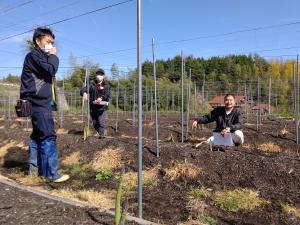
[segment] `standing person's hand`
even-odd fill
[[[57,51],[56,47],[52,47],[49,53],[55,55],[57,55]]]
[[[83,100],[86,101],[88,100],[88,95],[85,91],[85,93],[83,93]]]
[[[196,129],[198,124],[198,123],[195,119],[192,124],[192,129]]]
[[[100,104],[102,100],[102,98],[99,98],[96,100],[95,101],[96,104]]]
[[[230,128],[226,128],[221,131],[221,136],[223,136],[224,137],[226,133],[229,133],[230,132]]]

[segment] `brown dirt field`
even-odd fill
[[[148,116],[143,129],[143,170],[155,173],[155,178],[151,179],[145,176],[145,181],[143,189],[143,215],[144,219],[163,224],[178,224],[188,221],[195,214],[189,206],[190,199],[189,194],[192,189],[203,187],[213,192],[246,188],[257,191],[260,197],[268,201],[269,203],[253,210],[239,210],[235,212],[226,211],[214,203],[211,198],[205,198],[205,213],[215,220],[217,224],[274,224],[287,225],[300,224],[300,218],[290,214],[286,214],[282,209],[281,204],[290,204],[300,208],[300,158],[297,153],[300,149],[293,139],[294,135],[293,121],[265,119],[257,132],[254,120],[250,121],[254,124],[247,124],[243,130],[245,135],[245,144],[241,148],[234,147],[225,151],[210,151],[208,147],[203,145],[198,149],[194,148],[195,142],[209,137],[214,124],[206,125],[201,129],[189,132],[190,140],[181,144],[181,127],[179,114],[160,114],[160,158],[156,157],[155,136],[155,126]],[[93,161],[103,151],[109,149],[119,151],[121,161],[125,166],[126,173],[137,172],[137,127],[133,127],[130,119],[120,117],[118,132],[114,130],[115,122],[113,115],[109,115],[107,122],[107,139],[98,139],[94,132],[85,142],[83,138],[83,124],[71,122],[81,120],[74,117],[65,118],[63,125],[63,131],[58,136],[59,161],[73,160],[75,166],[61,164],[61,168],[71,175],[71,180],[63,184],[37,183],[36,187],[45,189],[50,192],[55,190],[68,189],[73,191],[90,190],[98,191],[105,190],[115,191],[120,167],[111,168],[113,176],[107,179],[99,180],[94,179],[98,172],[91,166]],[[26,176],[27,164],[26,166],[27,154],[26,148],[19,143],[29,143],[30,132],[22,129],[26,127],[26,122],[9,123],[10,129],[1,129],[0,146],[7,146],[3,156],[0,171],[4,176],[19,180],[15,177]],[[137,210],[136,187],[131,186],[123,197],[128,199],[129,205],[129,213],[134,215]],[[191,165],[188,169],[174,170],[178,173],[175,179],[170,179],[169,171],[178,165],[184,163]],[[279,147],[280,151],[273,152],[260,150],[261,144],[272,143]],[[194,166],[202,171],[194,176],[188,174]],[[8,126],[7,121],[0,121],[0,126]],[[285,126],[287,131],[283,136],[280,132]]]

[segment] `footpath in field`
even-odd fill
[[[19,224],[38,224],[36,225],[47,224],[67,225],[82,224],[89,225],[96,224],[109,225],[113,224],[113,220],[112,216],[102,213],[95,209],[84,208],[80,207],[71,206],[67,204],[42,197],[24,190],[19,189],[0,182],[0,224],[12,225]]]

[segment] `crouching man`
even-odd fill
[[[198,124],[207,124],[212,122],[216,122],[216,127],[214,131],[218,133],[223,137],[225,137],[226,133],[231,133],[233,143],[237,146],[244,144],[244,136],[241,130],[243,125],[243,116],[241,112],[235,107],[235,96],[232,94],[226,94],[224,100],[225,106],[218,107],[214,109],[208,114],[195,119],[192,125],[192,129],[196,129]],[[216,145],[214,135],[204,142],[208,144],[212,142],[212,145]]]

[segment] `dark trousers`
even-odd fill
[[[54,126],[54,122],[52,110],[49,106],[49,108],[34,108],[33,106],[31,120],[32,118],[32,126],[33,130],[31,135],[31,139],[35,140],[39,140],[39,141],[47,138],[51,140],[56,141],[56,135]]]
[[[98,135],[104,136],[105,125],[106,115],[106,110],[99,109],[97,110],[91,110],[91,116],[93,123],[94,129],[100,134]]]

